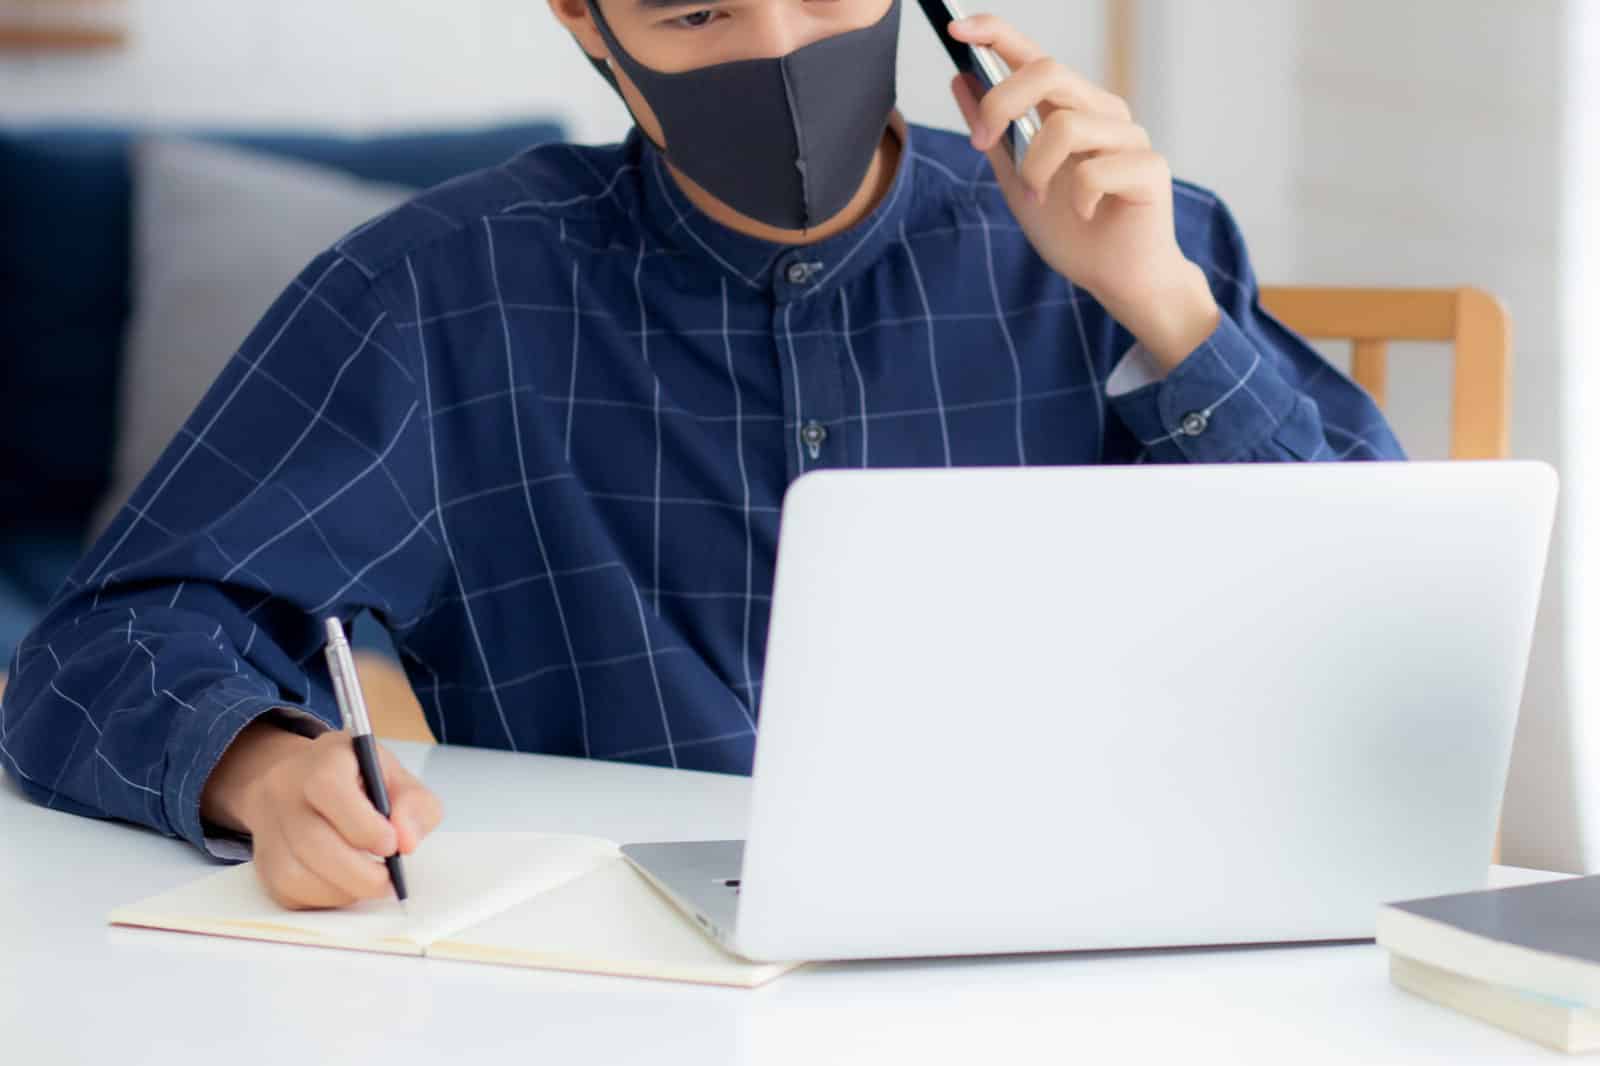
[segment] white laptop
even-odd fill
[[[1491,857],[1557,497],[1555,472],[1537,463],[1451,463],[824,473],[801,478],[785,502],[747,841],[640,845],[623,849],[630,861],[727,949],[754,960],[786,961],[1370,939],[1380,903],[1482,887]]]

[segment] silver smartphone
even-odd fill
[[[994,50],[985,46],[972,46],[958,40],[950,34],[950,23],[966,17],[956,0],[919,0],[920,5],[942,43],[959,69],[976,77],[987,91],[999,85],[1012,73],[1008,66]],[[1040,133],[1041,121],[1036,111],[1031,111],[1012,123],[1007,133],[1014,163],[1020,168],[1034,139]]]

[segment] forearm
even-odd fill
[[[1222,311],[1211,290],[1204,271],[1196,264],[1187,261],[1174,269],[1170,278],[1127,292],[1110,291],[1096,296],[1105,309],[1133,335],[1151,359],[1157,377],[1164,377],[1179,367],[1217,331],[1221,321]]]

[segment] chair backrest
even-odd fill
[[[1314,340],[1349,340],[1353,346],[1352,377],[1383,407],[1387,398],[1388,351],[1392,342],[1450,342],[1455,350],[1450,454],[1453,459],[1506,459],[1510,454],[1512,324],[1509,314],[1497,298],[1479,289],[1383,289],[1272,287],[1262,289],[1263,306],[1297,333]]]

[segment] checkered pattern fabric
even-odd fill
[[[392,632],[433,729],[441,741],[722,771],[748,771],[753,754],[781,504],[786,488],[807,471],[845,467],[1400,459],[1400,448],[1367,396],[1261,311],[1238,229],[1215,198],[1186,184],[1176,192],[1180,242],[1207,274],[1226,313],[1220,329],[1168,378],[1114,396],[1106,384],[1133,341],[1093,300],[1039,260],[1009,213],[985,161],[961,137],[915,128],[887,200],[860,227],[811,247],[778,247],[725,230],[694,208],[641,137],[607,148],[548,146],[433,191],[351,235],[313,263],[269,313],[17,655],[0,717],[0,758],[34,798],[62,809],[141,822],[224,853],[199,820],[198,793],[221,753],[244,725],[265,714],[312,733],[336,719],[316,620],[371,610]]]

